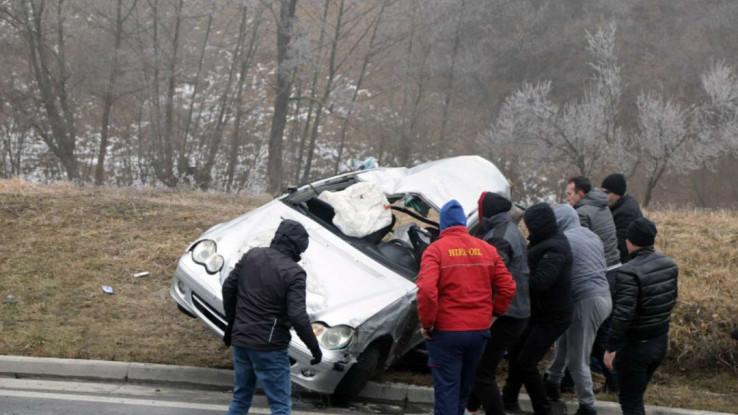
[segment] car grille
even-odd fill
[[[206,302],[194,293],[192,295],[192,300],[193,304],[198,311],[213,324],[218,327],[222,330],[225,331],[227,325],[226,322],[225,316],[224,316],[210,307]]]

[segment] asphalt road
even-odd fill
[[[186,389],[168,386],[84,382],[80,381],[0,378],[0,415],[166,415],[202,415],[225,414],[231,396],[229,391]],[[393,405],[358,402],[344,408],[328,407],[317,399],[295,399],[293,403],[293,414],[298,415],[369,414],[377,413],[388,414],[419,414],[430,413],[430,409],[421,407],[406,409]],[[270,414],[265,397],[256,395],[250,414]]]

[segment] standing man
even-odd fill
[[[308,317],[305,304],[306,273],[297,263],[308,246],[309,238],[305,228],[297,221],[285,220],[280,223],[269,248],[252,248],[241,259],[225,281],[222,288],[223,304],[228,324],[224,337],[225,345],[233,345],[234,389],[228,415],[242,415],[248,413],[258,379],[268,399],[272,414],[289,414],[291,410],[290,364],[287,349],[291,339],[290,328],[294,327],[298,335],[311,351],[313,359],[310,363],[314,365],[321,361],[322,353]]]
[[[678,290],[678,267],[672,259],[655,250],[653,246],[657,232],[655,224],[644,218],[639,218],[630,225],[627,233],[626,244],[631,260],[619,269],[616,280],[614,311],[612,317],[612,326],[604,359],[608,368],[617,370],[620,390],[619,399],[624,415],[645,415],[643,396],[653,374],[665,357],[668,344],[668,333],[672,310],[676,303]]]
[[[518,396],[523,383],[526,388],[536,415],[552,415],[552,408],[547,399],[543,383],[537,365],[555,342],[568,328],[572,319],[573,305],[571,293],[571,278],[572,254],[568,240],[559,229],[552,209],[547,203],[538,203],[525,211],[524,220],[529,232],[528,262],[530,271],[529,281],[531,312],[530,322],[519,340],[510,351],[510,367],[506,384],[503,390],[503,399],[505,410],[519,413]]]
[[[569,179],[566,190],[567,202],[576,209],[582,226],[591,230],[601,239],[603,243],[607,269],[607,277],[611,292],[614,290],[614,283],[617,270],[621,265],[620,256],[617,245],[617,234],[612,214],[608,207],[608,196],[603,192],[592,188],[590,181],[585,177],[579,176]],[[605,389],[616,392],[618,386],[616,375],[605,367],[602,359],[606,342],[606,337],[609,330],[609,318],[601,326],[593,347],[592,358],[592,369],[597,372],[602,372],[605,378]]]
[[[526,326],[530,315],[530,305],[528,285],[529,274],[526,245],[518,227],[512,220],[510,213],[512,202],[500,194],[485,192],[480,195],[478,210],[480,222],[477,236],[496,247],[513,277],[516,285],[515,295],[506,313],[496,319],[490,330],[490,338],[477,368],[475,384],[467,406],[471,413],[482,407],[487,415],[504,415],[503,404],[496,380],[497,367],[502,360],[506,351],[518,340]]]
[[[563,231],[571,246],[573,258],[571,282],[574,311],[572,323],[565,333],[556,341],[555,356],[548,370],[548,379],[546,384],[547,394],[550,400],[559,401],[559,387],[567,366],[573,380],[579,404],[579,408],[575,415],[595,415],[595,399],[590,368],[590,354],[600,325],[610,315],[612,308],[611,296],[606,274],[606,265],[604,257],[603,245],[598,236],[588,229],[580,226],[577,212],[568,204],[556,206],[554,210],[559,228]]]
[[[641,210],[637,201],[632,197],[626,193],[627,187],[625,176],[619,173],[613,173],[606,177],[603,181],[601,186],[607,195],[609,207],[612,214],[616,229],[616,233],[621,264],[628,262],[629,258],[625,242],[628,226],[636,219],[643,217]]]
[[[434,413],[438,415],[462,415],[471,389],[477,364],[485,346],[493,316],[499,316],[505,313],[515,292],[515,283],[495,248],[483,241],[468,234],[465,215],[462,206],[455,200],[451,200],[442,207],[440,214],[440,237],[424,251],[417,281],[417,301],[422,335],[426,338],[429,355],[429,366],[432,370],[435,398]]]

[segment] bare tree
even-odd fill
[[[275,21],[277,28],[277,60],[276,83],[276,92],[274,100],[274,108],[269,138],[269,149],[267,174],[269,182],[268,191],[275,193],[281,190],[283,179],[283,156],[282,152],[284,131],[288,109],[289,99],[291,91],[290,72],[287,64],[293,27],[294,23],[297,0],[280,0],[280,7],[279,14],[275,14]]]
[[[127,10],[123,10],[123,0],[116,0],[116,7],[115,16],[112,20],[113,43],[112,56],[107,84],[102,97],[102,113],[100,139],[100,143],[95,172],[95,184],[99,185],[103,184],[105,177],[104,163],[107,152],[109,136],[111,111],[113,107],[115,100],[121,96],[115,92],[116,85],[120,72],[120,58],[122,42],[124,34],[123,29],[125,23],[131,15],[137,4],[137,0],[133,0]]]

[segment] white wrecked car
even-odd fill
[[[228,222],[214,226],[190,245],[179,261],[170,292],[182,311],[201,320],[221,338],[226,324],[222,306],[221,289],[223,281],[244,253],[253,247],[268,246],[281,219],[292,219],[303,224],[312,240],[300,263],[307,273],[307,309],[324,355],[321,364],[310,366],[311,354],[294,332],[289,348],[292,382],[312,391],[349,397],[357,395],[370,378],[379,373],[422,341],[418,331],[415,278],[417,274],[422,251],[437,233],[438,209],[452,197],[460,202],[469,216],[470,225],[476,223],[477,200],[482,191],[493,191],[509,196],[509,183],[492,163],[478,156],[461,156],[426,163],[410,168],[379,168],[354,172],[325,179],[294,189],[266,204]]]

